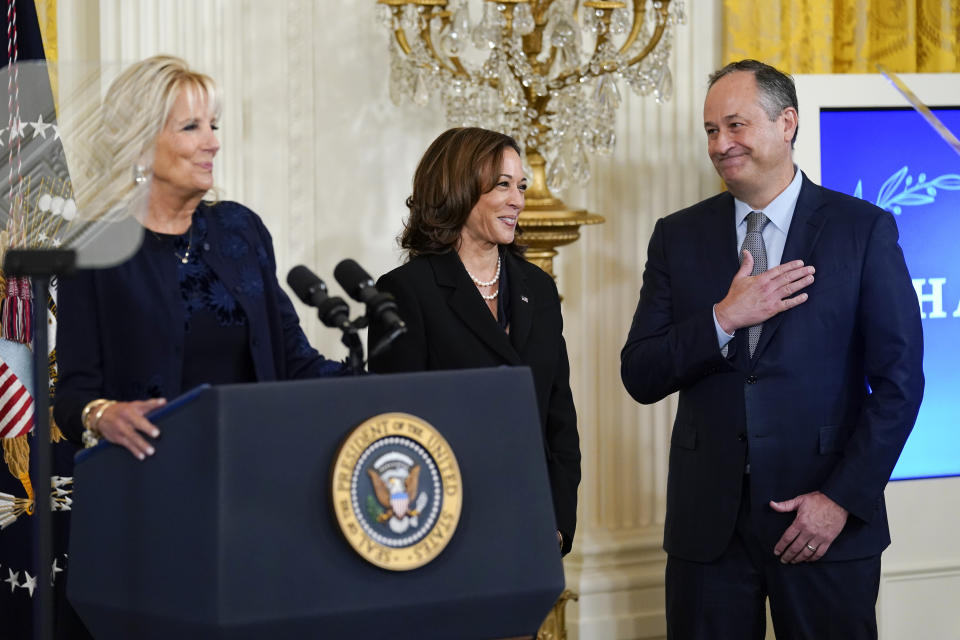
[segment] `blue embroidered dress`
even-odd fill
[[[343,364],[322,358],[307,342],[292,304],[278,282],[271,238],[258,216],[238,203],[220,202],[213,205],[202,203],[193,215],[192,231],[180,237],[146,232],[142,246],[128,262],[105,270],[83,270],[60,281],[57,350],[60,378],[55,405],[56,422],[70,439],[81,440],[80,412],[88,401],[100,397],[126,401],[154,397],[172,398],[201,382],[221,383],[294,379],[343,374]],[[186,265],[182,261],[189,243],[190,249]]]
[[[167,250],[178,263],[177,270],[180,292],[184,307],[184,328],[185,334],[182,387],[188,389],[203,383],[224,384],[252,382],[256,380],[249,345],[249,328],[246,316],[237,298],[221,280],[207,262],[205,256],[208,251],[206,218],[203,212],[198,212],[189,231],[181,235],[147,233],[143,241],[157,244],[159,251]]]

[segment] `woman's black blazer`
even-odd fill
[[[382,373],[493,367],[504,365],[527,366],[532,370],[538,403],[557,526],[563,537],[563,553],[569,552],[575,531],[577,491],[580,480],[580,454],[576,415],[569,383],[569,364],[563,335],[559,296],[553,279],[539,268],[507,251],[503,254],[503,267],[508,272],[511,315],[509,335],[500,329],[455,252],[417,257],[380,278],[377,287],[394,295],[408,329],[387,351],[370,361],[369,370]],[[382,327],[372,325],[368,342],[374,345],[383,334]]]

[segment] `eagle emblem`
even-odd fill
[[[392,412],[373,416],[362,423],[346,436],[331,465],[331,498],[336,520],[347,542],[359,555],[372,564],[393,571],[407,571],[428,564],[441,553],[456,531],[463,499],[463,483],[454,451],[439,431],[421,418],[406,413]]]
[[[378,523],[386,523],[393,532],[399,534],[411,527],[416,528],[419,524],[419,515],[427,504],[429,498],[426,492],[418,492],[419,477],[421,466],[408,456],[402,453],[395,451],[379,457],[367,471],[373,486],[375,496],[380,508],[374,507],[372,514]]]

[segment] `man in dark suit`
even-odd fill
[[[877,638],[875,606],[879,585],[881,552],[890,542],[883,491],[915,420],[923,391],[921,327],[917,302],[903,257],[893,216],[867,203],[814,185],[793,165],[792,152],[798,125],[796,90],[790,77],[763,63],[748,60],[730,64],[712,75],[703,113],[709,155],[729,190],[658,221],[651,237],[638,307],[620,360],[623,383],[635,400],[651,404],[679,390],[679,403],[671,441],[664,546],[668,554],[665,589],[669,639],[762,639],[765,632],[765,601],[768,596],[778,639]]]

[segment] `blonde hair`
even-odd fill
[[[95,217],[111,211],[123,211],[137,195],[137,184],[134,179],[135,168],[139,166],[149,171],[153,161],[153,151],[158,136],[161,132],[178,97],[185,93],[192,106],[197,99],[204,100],[213,116],[218,119],[221,109],[220,92],[214,80],[207,75],[191,70],[185,60],[169,55],[156,55],[129,66],[112,82],[101,105],[95,146],[90,149],[98,156],[92,164],[99,167],[99,176],[91,192],[87,212]]]

